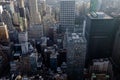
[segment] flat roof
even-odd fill
[[[103,12],[92,12],[94,13],[89,13],[88,15],[90,19],[114,19],[112,17],[108,15]]]

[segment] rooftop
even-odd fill
[[[86,41],[84,37],[83,38],[82,33],[72,33],[68,34],[68,38],[67,36],[68,41],[69,41],[72,42],[70,41],[77,43],[86,43]]]
[[[92,12],[87,15],[92,19],[114,19],[112,17],[108,15],[103,12]]]

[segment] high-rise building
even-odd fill
[[[73,30],[75,23],[75,1],[73,0],[61,0],[60,3],[60,31],[61,29],[64,33],[66,30],[67,28],[69,31],[73,31]]]
[[[10,31],[14,29],[12,21],[12,18],[9,12],[5,10],[2,12],[2,20],[7,26],[8,30],[10,30]]]
[[[85,35],[87,42],[87,50],[86,61],[89,65],[90,62],[88,62],[92,60],[90,59],[102,58],[106,58],[111,56],[113,46],[114,38],[116,31],[115,22],[113,18],[109,16],[102,12],[98,12],[94,13],[92,15],[92,13],[87,15],[87,18],[85,31]]]
[[[6,9],[11,15],[15,12],[14,1],[6,1],[1,3],[4,9]]]
[[[45,15],[46,11],[46,0],[38,0],[38,11],[40,12],[42,19],[44,15]]]
[[[21,46],[22,54],[24,54],[28,53],[28,33],[26,32],[22,32],[18,34],[19,44],[20,42]]]
[[[0,14],[2,14],[3,8],[1,4],[0,7]]]
[[[120,26],[116,34],[113,48],[112,59],[113,66],[114,70],[113,68],[114,72],[115,75],[113,76],[117,79],[114,80],[116,80],[120,78],[120,67],[119,69],[120,65],[120,60],[119,62],[120,56],[120,52],[119,54],[120,50]],[[116,26],[119,26],[120,24],[119,23],[120,19],[119,18]]]
[[[5,25],[2,21],[0,24],[0,42],[8,42],[9,41],[9,37],[8,32],[7,25]]]
[[[65,33],[67,34],[65,38],[63,39],[65,39],[64,42],[64,49],[66,45],[67,53],[67,69],[68,79],[71,80],[83,80],[84,67],[85,63],[86,48],[86,42],[85,37],[83,37],[81,33],[71,33],[73,34],[69,33]]]
[[[20,15],[20,17],[26,18],[26,12],[24,4],[24,0],[18,0],[19,9]]]
[[[38,10],[38,7],[37,0],[30,0],[28,1],[29,3],[30,16],[30,20],[31,24],[40,24],[41,22],[41,16]]]
[[[19,6],[20,7],[24,7],[24,0],[18,0]]]

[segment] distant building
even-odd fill
[[[40,12],[41,16],[42,19],[44,15],[45,16],[47,10],[46,9],[46,0],[37,0],[38,2],[38,11]]]
[[[24,6],[24,0],[18,0],[19,7],[23,8]]]
[[[48,5],[46,7],[46,13],[47,15],[51,15],[52,11],[52,7]]]
[[[30,20],[31,24],[40,24],[41,22],[41,16],[38,10],[38,7],[37,0],[28,0],[29,6],[30,16]]]
[[[2,12],[2,20],[7,26],[8,30],[13,31],[11,30],[15,30],[14,29],[12,21],[12,18],[9,12],[5,10]]]
[[[61,0],[60,3],[60,26],[59,26],[61,31],[64,32],[65,32],[67,28],[69,31],[73,31],[73,29],[75,25],[75,1],[73,0]]]
[[[85,62],[86,50],[86,42],[85,38],[80,34],[82,33],[74,33],[70,34],[72,33],[67,33],[65,39],[66,37],[66,39],[64,43],[66,45],[67,53],[67,69],[68,79],[71,80],[83,80],[83,75]],[[65,46],[64,47],[65,49]]]
[[[87,42],[87,51],[86,60],[87,58],[86,62],[89,64],[91,60],[91,59],[102,58],[106,58],[110,57],[112,53],[113,45],[114,37],[116,32],[116,28],[114,24],[115,23],[113,18],[109,16],[102,12],[95,12],[97,13],[88,14],[87,17],[86,25],[85,30],[85,35]]]

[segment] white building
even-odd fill
[[[66,30],[67,29],[71,31],[73,30],[75,22],[75,1],[73,0],[61,0],[60,3],[60,27],[64,33]]]
[[[2,14],[3,8],[1,4],[0,7],[0,14]]]

